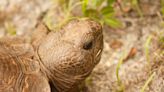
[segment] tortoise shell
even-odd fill
[[[37,27],[32,36],[31,42],[27,42],[23,37],[5,37],[0,39],[0,92],[55,92],[53,91],[60,92],[67,92],[74,88],[83,80],[89,75],[95,66],[100,61],[101,53],[103,48],[102,29],[100,24],[92,20],[88,19],[75,19],[77,20],[72,20],[58,31],[50,31],[43,22],[39,22]]]

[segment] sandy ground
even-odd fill
[[[91,87],[89,87],[90,92],[116,92],[119,87],[117,83],[116,72],[116,68],[119,61],[121,57],[126,53],[125,57],[132,52],[136,52],[134,56],[123,63],[120,69],[120,73],[119,75],[123,84],[125,89],[124,92],[139,92],[140,90],[143,86],[145,82],[149,77],[150,75],[150,71],[146,61],[145,50],[144,46],[146,42],[147,37],[151,34],[158,31],[162,31],[163,29],[159,27],[160,23],[158,24],[159,19],[157,18],[151,19],[153,18],[149,18],[142,20],[141,20],[137,18],[136,19],[129,19],[132,20],[133,21],[132,26],[122,30],[105,30],[104,33],[104,37],[105,43],[104,50],[100,64],[96,67],[92,75],[91,76],[91,84],[90,82]],[[151,84],[155,87],[152,87],[152,86],[148,88],[148,92],[163,92],[164,90],[164,75],[162,74],[157,74],[156,79],[157,77],[156,81],[154,78],[155,85]],[[163,69],[164,69],[163,65],[158,65],[162,67],[161,71],[164,71]],[[123,19],[123,21],[125,21],[130,20],[128,19]],[[155,62],[154,61],[153,58],[151,61]],[[154,49],[153,47],[150,49]]]
[[[144,13],[146,17],[142,18],[134,15],[134,14],[129,15],[129,17],[121,17],[119,18],[122,22],[124,24],[124,28],[120,29],[112,29],[104,26],[104,49],[100,63],[96,67],[91,75],[86,81],[86,86],[87,87],[83,88],[84,92],[122,92],[124,91],[117,91],[120,89],[117,81],[116,74],[116,69],[118,62],[123,55],[127,56],[132,54],[121,66],[119,73],[120,78],[125,92],[139,92],[145,83],[145,82],[150,76],[152,70],[155,74],[153,79],[147,88],[145,92],[164,92],[164,65],[162,56],[157,59],[154,59],[155,54],[157,47],[155,44],[151,44],[150,49],[151,53],[150,57],[150,61],[155,62],[150,65],[148,65],[146,60],[144,44],[145,44],[148,36],[152,35],[155,39],[164,29],[162,25],[162,21],[160,17],[155,15],[159,10],[158,6],[159,2],[158,0],[156,1],[150,0],[150,4],[146,6],[145,2],[149,0],[143,0],[144,3],[145,7],[143,9],[147,8],[149,10],[142,10],[147,12]],[[9,24],[13,26],[17,30],[16,34],[18,35],[31,33],[34,29],[36,22],[37,24],[37,19],[42,13],[48,9],[54,9],[54,4],[49,0],[0,0],[0,36],[8,35],[9,33],[5,31]],[[53,20],[60,20],[57,14]],[[156,65],[156,68],[152,67]],[[61,17],[64,16],[59,14]],[[57,13],[56,11],[53,13]],[[148,7],[151,6],[151,8]]]

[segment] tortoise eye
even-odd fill
[[[93,42],[91,41],[86,43],[85,43],[83,47],[83,49],[87,50],[92,49],[93,45]]]

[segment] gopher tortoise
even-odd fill
[[[80,19],[74,19],[69,22],[57,31],[50,31],[46,25],[42,22],[39,22],[31,38],[30,42],[28,42],[22,37],[17,36],[13,37],[4,37],[0,39],[0,92],[74,92],[70,91],[75,87],[87,77],[100,60],[103,47],[103,41],[102,28],[100,24],[90,19],[86,18]]]

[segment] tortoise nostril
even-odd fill
[[[92,48],[93,44],[93,42],[91,41],[86,43],[85,43],[83,47],[83,49],[88,50]]]

